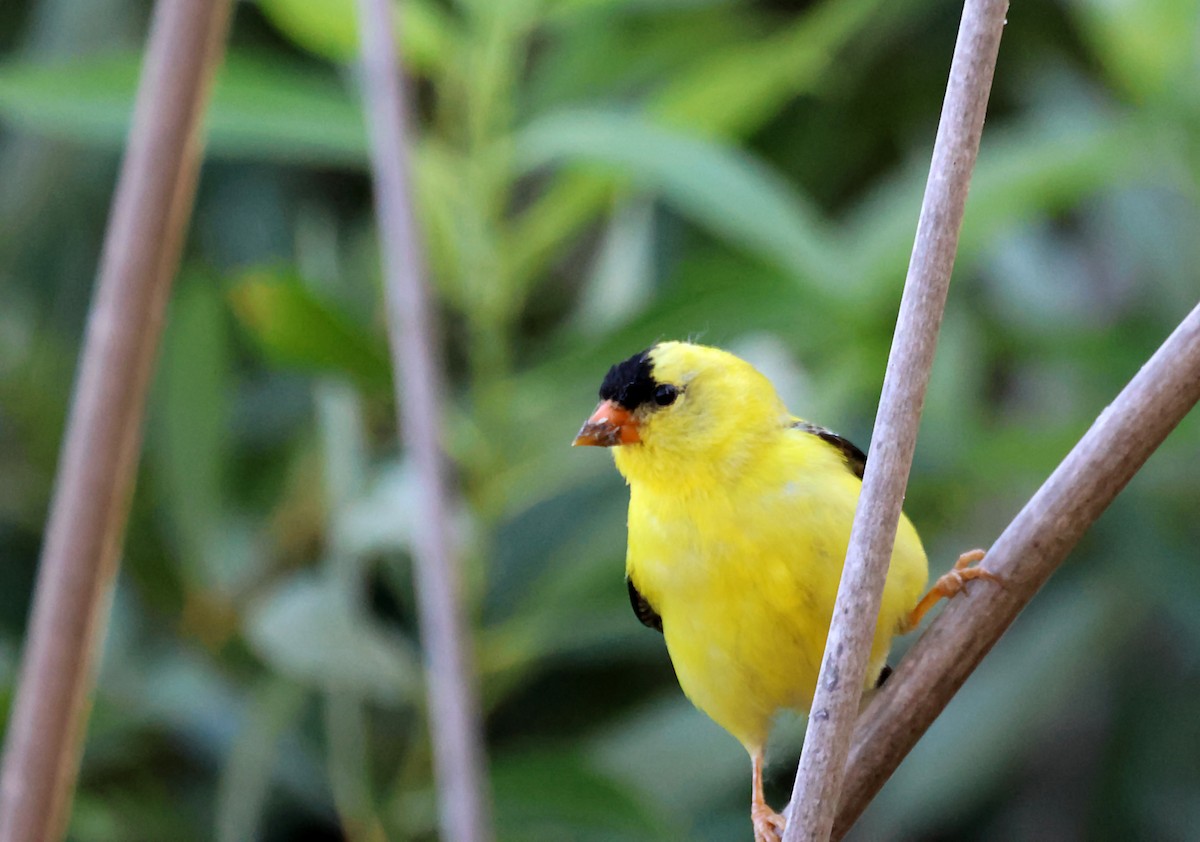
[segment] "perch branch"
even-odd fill
[[[865,477],[796,778],[785,842],[824,842],[829,839],[845,771],[852,732],[916,440],[916,435],[953,265],[970,179],[978,149],[1008,0],[966,0],[916,236],[885,379]]]
[[[128,144],[115,193],[44,540],[19,684],[11,716],[0,778],[0,838],[8,842],[39,842],[62,838],[65,832],[86,723],[97,646],[103,634],[135,480],[145,402],[167,302],[193,200],[202,147],[200,123],[214,71],[222,55],[230,8],[228,0],[161,0],[155,7]]]
[[[834,836],[841,838],[986,654],[1086,531],[1171,431],[1200,399],[1200,306],[1196,307],[1104,412],[988,551],[985,566],[1006,581],[1006,588],[988,585],[973,587],[969,597],[952,600],[914,646],[865,711],[856,730]]]
[[[441,445],[441,381],[432,310],[427,291],[424,260],[411,201],[409,122],[389,0],[359,0],[362,69],[387,305],[387,320],[394,368],[398,373],[396,399],[408,448],[419,475],[423,493],[415,530],[414,562],[422,639],[427,668],[427,690],[442,838],[466,842],[483,842],[492,838],[489,803],[485,785],[479,703],[470,648],[460,601],[460,578],[452,542],[448,485]]]

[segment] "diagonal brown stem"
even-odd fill
[[[1099,418],[988,551],[984,566],[1004,579],[1006,587],[979,584],[968,597],[953,600],[914,646],[865,711],[854,734],[844,791],[834,830],[834,838],[841,838],[986,654],[1073,547],[1170,432],[1200,399],[1200,308],[1195,308]]]
[[[18,689],[10,720],[0,780],[0,838],[7,842],[43,842],[64,836],[86,723],[95,655],[107,621],[107,606],[128,515],[140,446],[145,400],[169,294],[193,200],[201,152],[200,124],[214,71],[223,54],[230,9],[229,0],[162,0],[156,5],[129,140],[114,199],[46,531]]]

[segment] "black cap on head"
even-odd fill
[[[651,349],[647,349],[610,368],[599,390],[599,395],[602,400],[612,400],[628,410],[634,410],[639,406],[652,400],[658,384],[652,376],[649,355]]]

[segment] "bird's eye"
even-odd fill
[[[674,385],[665,384],[657,387],[654,394],[655,403],[660,406],[667,406],[673,403],[678,396],[678,390]]]

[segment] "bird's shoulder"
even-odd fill
[[[807,436],[812,436],[834,450],[839,454],[847,469],[857,478],[862,479],[864,474],[867,457],[866,453],[846,438],[829,429],[802,419],[794,418],[789,424],[789,430]]]

